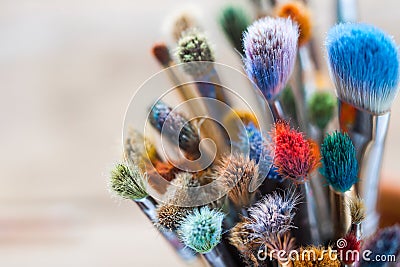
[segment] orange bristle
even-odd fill
[[[295,22],[299,25],[299,31],[300,33],[298,41],[300,46],[301,46],[307,43],[311,37],[312,33],[312,29],[311,16],[309,9],[305,5],[305,4],[299,1],[290,1],[286,3],[278,6],[276,12],[277,16],[282,17],[289,17]]]

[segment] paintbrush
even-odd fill
[[[361,255],[367,255],[367,257],[360,257],[359,267],[371,267],[398,266],[398,258],[400,255],[400,227],[399,224],[379,230],[372,237],[365,241],[364,246],[363,244]]]
[[[379,217],[376,211],[376,206],[380,173],[382,157],[390,116],[391,106],[398,92],[399,74],[399,55],[397,46],[391,37],[376,27],[365,24],[340,24],[331,29],[328,34],[326,41],[329,69],[336,88],[336,92],[339,99],[339,121],[341,130],[348,133],[356,148],[358,161],[360,166],[359,175],[360,181],[355,185],[356,193],[365,200],[366,218],[364,222],[364,233],[367,237],[374,232],[377,226]]]
[[[179,63],[187,63],[182,65],[183,71],[198,81],[197,85],[201,96],[213,98],[218,100],[224,103],[229,104],[228,100],[221,86],[221,82],[212,62],[216,61],[213,52],[206,36],[196,28],[191,28],[184,32],[178,42],[176,55],[178,59]]]
[[[338,23],[340,23],[357,22],[358,18],[357,9],[357,0],[336,0],[336,19]]]
[[[263,198],[251,206],[248,210],[248,216],[244,216],[241,223],[238,224],[231,232],[230,242],[235,245],[245,258],[248,261],[254,262],[254,265],[261,264],[266,260],[268,255],[264,255],[264,258],[259,258],[269,244],[271,244],[272,238],[276,235],[285,234],[294,227],[293,222],[295,215],[296,206],[300,200],[300,196],[292,187],[291,189],[284,191],[282,195],[278,194],[275,190],[273,193],[265,195]],[[240,233],[245,233],[243,237],[239,236]]]
[[[242,43],[243,33],[246,29],[251,23],[250,16],[246,13],[244,9],[240,7],[231,5],[226,5],[221,11],[219,18],[219,23],[226,37],[235,50],[235,51],[239,53],[243,56],[243,50]]]
[[[200,14],[200,10],[198,10],[196,6],[187,6],[180,10],[179,10],[174,14],[172,14],[165,24],[172,37],[175,42],[178,42],[184,32],[192,28],[201,28],[199,21]]]
[[[298,39],[298,27],[289,19],[267,17],[258,20],[248,27],[243,39],[243,44],[245,56],[243,59],[246,71],[249,78],[257,88],[259,88],[266,99],[275,121],[286,118],[285,117],[278,97],[284,88],[292,72],[294,65],[296,56]]]
[[[317,91],[312,94],[308,102],[309,116],[309,120],[310,124],[317,128],[316,129],[311,136],[318,144],[322,144],[325,133],[328,125],[333,119],[337,104],[337,101],[333,94],[327,91]]]
[[[258,267],[258,262],[257,257],[254,252],[259,250],[259,244],[255,243],[251,238],[250,240],[250,234],[254,232],[245,227],[248,222],[248,218],[242,218],[242,221],[237,223],[235,226],[230,229],[228,239],[230,244],[236,248],[240,255],[243,260],[243,263],[247,266],[253,266]]]
[[[276,267],[293,267],[292,261],[290,258],[290,253],[295,250],[296,247],[295,242],[296,244],[295,238],[291,237],[290,231],[282,234],[273,234],[270,238],[267,244],[268,251],[270,251],[268,257],[276,259]]]
[[[299,210],[298,214],[295,218],[295,225],[300,228],[294,230],[294,236],[300,244],[319,244],[320,240],[320,234],[315,196],[309,180],[314,170],[318,167],[320,158],[318,148],[312,141],[305,138],[304,134],[293,129],[285,121],[278,121],[274,126],[272,133],[272,148],[274,148],[274,164],[277,168],[277,172],[286,180],[297,185],[296,190],[303,196],[304,200],[299,206]]]
[[[254,176],[250,183],[248,188],[251,193],[256,190],[258,186],[262,184],[262,194],[270,193],[278,187],[284,179],[276,172],[276,167],[273,166],[273,149],[269,148],[268,134],[262,134],[259,128],[251,122],[246,124],[244,129],[240,132],[239,137],[239,141],[235,145],[244,153],[248,153],[249,159],[253,161],[257,164],[258,174]],[[265,178],[267,180],[264,184]]]
[[[189,107],[189,111],[192,116],[201,118],[208,115],[207,107],[201,99],[196,87],[193,88],[190,84],[184,83],[177,72],[177,67],[171,67],[176,65],[176,64],[171,57],[168,47],[163,43],[158,43],[153,46],[152,51],[153,54],[157,60],[167,73],[173,85],[177,88],[179,93],[184,101],[186,101],[185,107]],[[200,128],[202,136],[209,138],[215,141],[220,150],[226,149],[220,145],[225,143],[223,139],[219,133],[218,135],[219,130],[214,123],[207,120],[203,120],[201,124],[199,122],[198,127]]]
[[[359,254],[361,247],[361,241],[357,239],[357,237],[351,232],[350,232],[336,242],[338,256],[344,267],[352,267],[356,266],[356,261],[357,263],[358,259],[357,255],[361,255]]]
[[[151,125],[161,133],[161,135],[167,137],[172,143],[186,152],[194,159],[198,159],[201,155],[200,148],[200,137],[198,133],[197,127],[190,121],[178,112],[174,111],[168,106],[160,100],[151,108],[149,116],[149,120]]]
[[[332,120],[337,102],[336,98],[330,93],[326,91],[318,91],[313,93],[308,102],[309,120],[312,139],[316,141],[318,145],[322,145],[323,138],[329,123]],[[330,192],[329,187],[320,173],[318,173],[310,180],[316,196],[318,210],[320,220],[322,241],[326,241],[332,239],[332,222],[330,218],[331,211],[330,208]]]
[[[134,165],[129,169],[125,164],[117,164],[111,173],[110,180],[110,189],[122,198],[134,201],[152,223],[157,223],[157,218],[156,209],[157,203],[152,197],[148,195],[145,185],[145,176],[138,167]],[[159,227],[159,231],[162,235],[174,249],[183,260],[193,262],[197,257],[194,252],[184,246],[179,240],[176,234]]]
[[[222,225],[225,215],[221,212],[208,208],[210,207],[204,206],[206,207],[196,208],[185,217],[178,230],[179,235],[184,244],[201,254],[202,254],[211,267],[235,267],[235,265],[221,240],[223,232]]]
[[[278,5],[275,12],[278,17],[290,18],[292,20],[298,25],[299,29],[298,48],[297,59],[295,66],[293,75],[290,82],[296,99],[296,105],[298,124],[301,130],[308,134],[309,132],[307,121],[308,119],[307,100],[312,92],[315,91],[315,82],[313,66],[311,62],[307,45],[312,35],[312,27],[310,11],[305,4],[299,1],[289,1],[282,4]]]
[[[233,208],[229,215],[236,217],[236,223],[238,220],[238,214],[247,215],[247,208],[254,203],[256,191],[252,192],[249,192],[249,186],[252,179],[258,175],[258,165],[248,157],[240,153],[232,153],[234,154],[225,155],[220,161],[214,169],[214,174],[212,175],[219,185],[228,191],[228,197],[233,205]]]
[[[200,96],[196,88],[191,87],[189,84],[182,82],[182,78],[179,78],[179,73],[176,73],[177,68],[171,68],[177,64],[173,60],[170,54],[169,48],[167,47],[165,43],[155,43],[152,48],[152,53],[162,67],[164,67],[164,71],[166,71],[170,79],[172,84],[177,88],[179,93],[184,101],[197,98]],[[206,113],[206,107],[199,101],[191,101],[191,105],[188,105],[190,109],[192,115],[197,115]]]
[[[366,213],[365,215],[365,208],[363,200],[357,196],[350,199],[349,200],[349,204],[348,202],[351,218],[351,225],[350,232],[354,234],[357,239],[357,240],[361,240],[363,235],[362,231],[362,227],[361,223],[365,220]]]
[[[333,223],[333,235],[335,239],[342,237],[349,231],[351,223],[351,216],[348,202],[354,195],[354,190],[351,190],[353,186],[358,180],[358,163],[356,157],[356,152],[353,144],[349,136],[345,133],[338,132],[334,132],[326,136],[321,146],[322,164],[320,172],[326,179],[330,187],[331,219]]]

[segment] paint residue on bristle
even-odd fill
[[[399,89],[399,55],[398,48],[392,37],[375,27],[367,24],[348,23],[337,25],[330,30],[326,39],[326,44],[328,63],[332,79],[334,81],[337,94],[340,100],[358,108],[376,114],[382,114],[388,112],[390,109]]]
[[[322,91],[320,92],[315,92],[311,97],[309,101],[309,114],[310,122],[314,125],[318,127],[321,132],[325,130],[328,124],[332,119],[334,115],[335,108],[337,105],[337,101],[335,97],[331,93]]]
[[[222,222],[224,218],[224,214],[218,211],[208,208],[210,207],[205,206],[198,209],[194,209],[182,222],[179,228],[178,232],[183,242],[189,247],[193,249],[199,253],[206,253],[212,250],[215,246],[219,244],[222,237]]]
[[[145,176],[140,170],[137,166],[132,166],[132,170],[128,168],[128,166],[124,164],[117,164],[111,172],[110,183],[110,188],[119,196],[126,199],[133,200],[137,200],[142,199],[148,196],[146,190],[144,180],[145,182]]]
[[[245,56],[244,61],[246,71],[249,78],[256,84],[263,94],[268,100],[275,100],[284,88],[293,70],[294,65],[297,53],[298,33],[298,26],[289,19],[279,18],[273,18],[267,17],[258,20],[248,27],[244,35],[243,42]]]
[[[214,62],[215,58],[212,50],[208,40],[204,34],[197,29],[189,29],[183,33],[179,40],[176,54],[178,59],[180,63],[193,63],[191,64],[186,64],[182,65],[184,71],[188,74],[196,77],[203,76],[210,72],[211,65],[201,62]]]
[[[321,146],[322,160],[322,167],[320,171],[325,177],[328,183],[335,191],[343,193],[349,190],[358,180],[358,164],[356,156],[356,151],[352,141],[347,133],[335,132],[332,133],[326,136]]]
[[[315,143],[305,138],[304,134],[291,128],[288,123],[281,121],[276,123],[272,132],[273,140],[273,146],[275,149],[275,159],[274,164],[277,168],[279,174],[283,177],[291,180],[297,184],[306,182],[309,178],[310,174],[319,166],[319,161],[320,159],[318,147]]]
[[[349,233],[345,236],[339,241],[341,245],[337,247],[338,254],[339,258],[342,262],[343,263],[348,265],[354,263],[357,259],[355,253],[351,253],[354,252],[359,252],[361,247],[361,241],[357,240],[356,236],[353,233]],[[344,240],[345,242],[341,241]]]

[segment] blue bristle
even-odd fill
[[[279,175],[275,166],[271,165],[273,160],[272,155],[268,150],[267,142],[264,140],[262,135],[259,129],[251,122],[245,126],[245,131],[240,133],[239,138],[240,138],[240,142],[239,146],[243,146],[245,144],[249,143],[249,156],[250,160],[254,160],[258,164],[262,158],[263,164],[260,164],[259,167],[260,173],[268,173],[267,178],[280,181],[283,181],[283,178]],[[263,168],[271,166],[269,171]]]
[[[179,147],[187,151],[187,152],[195,154],[198,153],[198,147],[200,140],[198,133],[197,128],[181,114],[177,112],[172,110],[171,108],[161,101],[158,101],[152,108],[150,111],[149,118],[150,124],[154,127],[159,131],[164,133],[167,137],[171,138],[175,143],[175,138],[178,133],[179,135]]]
[[[215,246],[219,244],[222,236],[222,222],[224,218],[224,214],[218,211],[213,210],[206,206],[199,209],[194,209],[182,222],[178,232],[183,242],[189,247],[200,253],[206,253],[212,250]]]
[[[345,133],[333,132],[325,138],[321,146],[322,162],[321,174],[325,176],[329,184],[335,191],[342,192],[346,192],[357,182],[358,168],[358,163],[356,157],[356,150],[349,136]]]
[[[375,114],[381,114],[389,111],[396,95],[398,91],[399,75],[399,56],[398,49],[392,37],[375,27],[370,25],[364,24],[348,23],[350,24],[340,24],[332,28],[329,32],[326,41],[326,46],[328,57],[328,62],[332,78],[334,82],[339,99],[357,107],[357,108],[371,112]]]
[[[264,145],[263,139],[261,133],[257,127],[251,122],[249,124],[245,126],[245,131],[242,131],[239,136],[241,143],[240,142],[241,145],[246,144],[248,143],[249,147],[249,158],[257,163],[259,162],[260,156],[262,151],[265,144]]]
[[[164,124],[168,116],[171,111],[171,108],[170,108],[161,101],[158,101],[153,107],[151,111],[151,116],[150,120],[152,124],[157,130],[161,131]]]
[[[293,69],[297,52],[298,35],[299,35],[297,25],[291,19],[265,17],[256,21],[250,26],[244,34],[243,40],[243,44],[245,55],[244,61],[247,74],[252,81],[256,84],[263,94],[269,100],[275,100],[284,88]]]
[[[396,226],[388,227],[378,231],[370,240],[368,240],[364,246],[363,251],[369,250],[370,252],[366,253],[369,260],[365,259],[364,257],[360,257],[360,267],[381,267],[386,266],[389,260],[389,255],[391,258],[394,254],[396,261],[400,253],[400,225],[394,225]],[[359,254],[363,256],[363,253]]]

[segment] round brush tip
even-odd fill
[[[163,66],[168,66],[172,60],[170,55],[169,50],[166,44],[164,43],[158,43],[154,44],[151,50],[152,53],[159,63]]]

